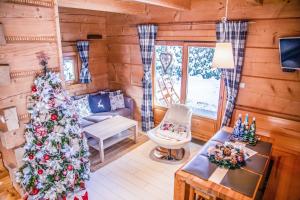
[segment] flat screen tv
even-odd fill
[[[279,41],[280,58],[281,66],[284,69],[290,69],[294,71],[295,70],[300,70],[300,37],[288,37],[286,38],[280,38]]]

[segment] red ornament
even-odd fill
[[[37,195],[39,191],[37,188],[33,188],[30,194],[33,195]]]
[[[73,166],[72,165],[68,165],[67,169],[70,171],[73,170]]]
[[[39,169],[38,172],[39,175],[43,174],[43,170],[41,169]]]
[[[37,142],[37,144],[36,145],[40,147],[41,145],[42,147],[42,143],[41,142]]]
[[[44,154],[44,159],[47,160],[51,159],[50,158],[50,156],[46,154],[45,156]]]
[[[56,114],[51,114],[51,119],[52,121],[56,121],[58,117]]]
[[[74,197],[74,200],[80,200],[76,197]]]
[[[37,89],[35,85],[33,85],[31,89],[32,89],[32,92],[37,92]]]
[[[59,176],[55,176],[55,180],[58,181],[60,179]]]
[[[34,155],[31,154],[28,156],[30,160],[33,160],[34,159]]]
[[[80,182],[80,187],[83,189],[85,189],[85,183],[84,182]]]

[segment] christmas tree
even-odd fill
[[[256,121],[254,117],[253,118],[252,123],[251,123],[249,132],[249,136],[248,140],[249,144],[255,146],[257,142],[256,133],[255,135],[256,129]]]
[[[85,181],[89,179],[90,168],[88,148],[86,140],[78,124],[78,116],[75,112],[70,98],[62,87],[61,81],[58,74],[53,73],[47,69],[48,57],[43,53],[39,53],[38,57],[40,61],[40,65],[43,67],[44,73],[36,77],[32,88],[31,101],[28,110],[30,114],[30,120],[26,127],[25,134],[26,142],[24,147],[25,151],[23,158],[24,164],[16,174],[16,180],[22,187],[26,193],[26,198],[30,200],[41,199],[47,199],[51,200],[62,199],[87,199],[87,194],[85,190]]]
[[[244,142],[248,142],[249,138],[249,125],[248,114],[246,114],[245,119],[243,126],[243,132],[242,139]]]
[[[232,134],[230,138],[231,140],[235,140],[240,138],[241,133],[240,133],[242,126],[242,116],[243,115],[239,114],[238,119],[235,123],[234,129]]]

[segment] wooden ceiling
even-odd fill
[[[65,7],[83,9],[102,11],[119,13],[130,14],[145,14],[146,12],[146,4],[153,5],[180,10],[189,10],[190,8],[190,0],[58,0],[58,5],[61,7]]]
[[[163,7],[170,8],[178,10],[189,10],[191,5],[191,1],[189,0],[122,0],[125,2],[137,2],[149,4]]]

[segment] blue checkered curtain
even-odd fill
[[[143,65],[144,69],[143,84],[143,98],[141,110],[142,111],[141,116],[142,114],[142,129],[143,131],[147,131],[153,128],[154,126],[154,122],[152,104],[152,80],[151,67],[152,57],[155,45],[155,41],[157,32],[157,28],[158,29],[156,25],[146,24],[148,25],[138,25],[138,29],[140,48]]]
[[[80,76],[79,78],[81,83],[88,83],[92,82],[91,75],[89,71],[89,42],[87,41],[77,41],[77,47],[82,64],[80,72]]]
[[[231,42],[233,47],[233,52],[235,67],[234,69],[222,69],[222,73],[224,77],[226,92],[227,90],[227,95],[225,113],[222,120],[222,126],[229,126],[234,108],[235,106],[236,100],[238,93],[244,57],[244,52],[247,33],[247,22],[243,21],[228,21],[224,22],[218,22],[216,26],[217,42]]]

